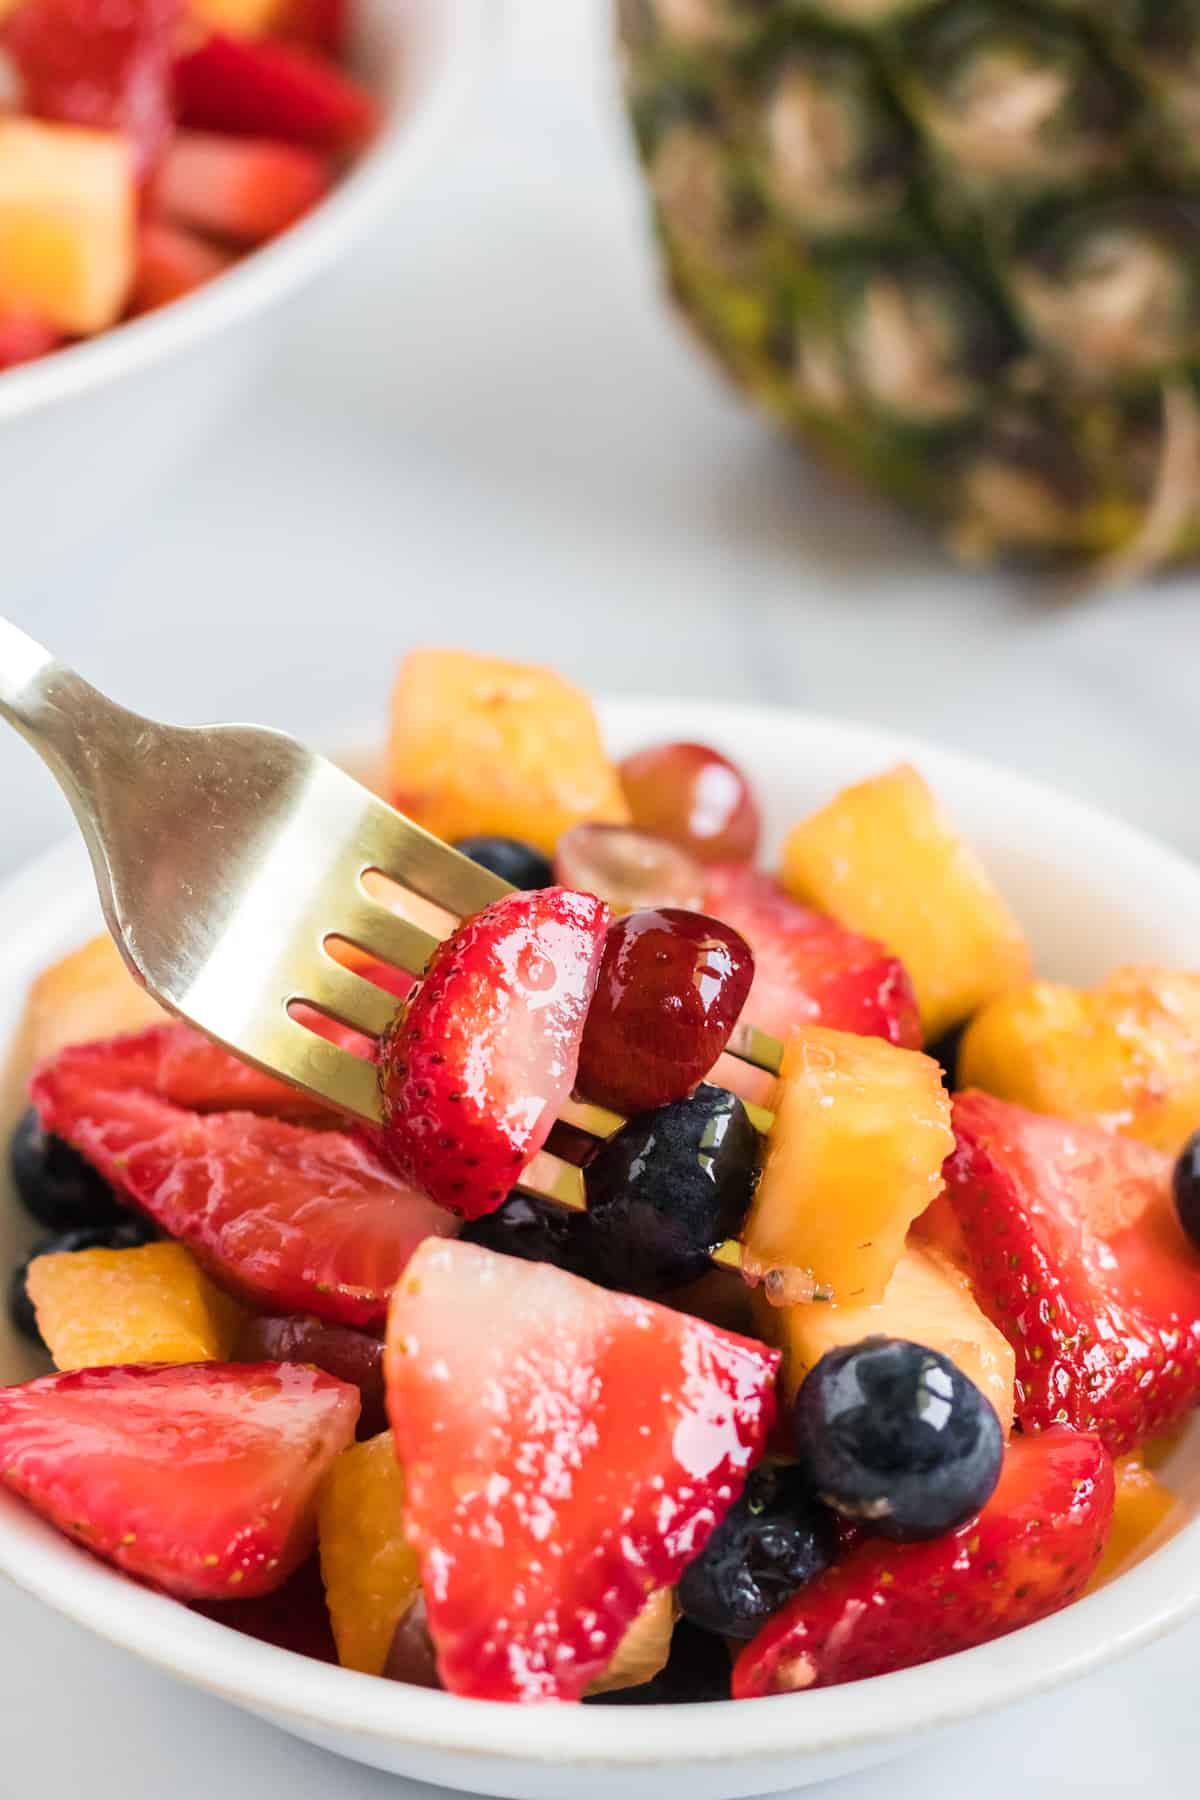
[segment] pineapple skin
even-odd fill
[[[929,520],[962,559],[1089,560],[1120,576],[1196,553],[1200,538],[1200,0],[1060,0],[1034,8],[1013,0],[617,0],[617,21],[625,90],[670,294],[680,315],[745,395],[773,422],[848,476]]]

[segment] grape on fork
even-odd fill
[[[376,875],[459,920],[512,891],[509,885],[401,815],[337,767],[281,732],[254,726],[177,727],[158,723],[116,705],[9,622],[0,619],[0,713],[37,749],[68,797],[88,848],[107,925],[133,975],[163,1006],[255,1065],[373,1126],[381,1120],[377,1073],[373,1062],[319,1036],[302,1021],[305,1005],[373,1039],[385,1033],[395,1013],[395,998],[339,961],[330,948],[340,941],[419,977],[440,940],[387,906],[367,884]],[[521,1172],[519,1190],[577,1211],[587,1206],[583,1170],[544,1150]],[[607,1139],[625,1123],[620,1114],[573,1100],[560,1110],[560,1121],[591,1139]],[[758,1068],[777,1072],[782,1046],[747,1023],[740,1023],[727,1049]],[[718,1263],[738,1266],[741,1247],[731,1241],[713,1254]],[[760,1129],[770,1117],[751,1108]]]

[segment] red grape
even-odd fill
[[[244,1362],[279,1361],[309,1363],[360,1389],[362,1408],[356,1433],[360,1439],[375,1435],[387,1427],[384,1391],[382,1342],[362,1331],[305,1315],[250,1316],[241,1328],[235,1352],[236,1360]]]
[[[679,845],[703,862],[751,861],[756,853],[760,832],[759,810],[748,781],[735,764],[714,749],[697,743],[677,742],[651,747],[627,757],[620,766],[621,782],[636,828]]]
[[[595,895],[607,903],[614,913],[622,914],[653,906],[697,909],[704,884],[704,871],[685,851],[663,840],[623,826],[588,823],[572,827],[559,838],[555,858],[555,878],[563,886]]]
[[[596,988],[584,1030],[577,1077],[578,1091],[589,1099],[626,1113],[642,1112],[685,1097],[702,1081],[723,1049],[748,997],[755,970],[751,953],[743,938],[732,928],[699,913],[670,908],[637,912],[617,921],[608,932]]]

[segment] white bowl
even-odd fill
[[[724,1800],[816,1781],[886,1757],[923,1736],[1085,1673],[1169,1629],[1200,1604],[1200,1425],[1174,1456],[1168,1476],[1185,1501],[1171,1537],[1116,1582],[1043,1623],[948,1660],[846,1687],[776,1698],[682,1708],[523,1708],[468,1701],[326,1667],[227,1630],[117,1575],[63,1539],[11,1497],[0,1498],[0,1569],[58,1610],[156,1665],[317,1744],[370,1765],[481,1793],[558,1800],[565,1794],[652,1800]],[[1093,979],[1125,959],[1195,965],[1200,959],[1200,872],[1124,825],[1029,780],[948,752],[863,728],[785,712],[676,701],[627,700],[603,708],[614,750],[679,736],[713,741],[738,758],[762,790],[771,836],[844,784],[906,756],[919,763],[984,856],[1030,932],[1040,969],[1070,979]],[[45,858],[0,891],[0,1031],[11,1036],[30,977],[98,924],[83,849],[70,846]],[[34,1372],[30,1353],[0,1331],[0,1382]],[[0,1207],[0,1264],[10,1266],[22,1232],[13,1207]],[[6,1127],[20,1104],[15,1080],[7,1096]]]
[[[0,374],[0,520],[6,575],[26,580],[43,578],[48,562],[82,540],[213,426],[266,353],[268,314],[349,251],[382,206],[421,174],[460,116],[464,102],[485,68],[495,38],[498,0],[355,0],[353,49],[356,66],[381,103],[383,119],[379,134],[329,197],[300,224],[194,295],[36,362]]]

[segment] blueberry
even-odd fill
[[[1200,1132],[1196,1132],[1186,1143],[1175,1165],[1173,1177],[1173,1190],[1176,1209],[1182,1228],[1193,1245],[1200,1249]]]
[[[998,1482],[1003,1454],[1003,1434],[996,1412],[974,1383],[945,1356],[913,1342],[872,1336],[858,1344],[826,1353],[803,1382],[795,1403],[795,1449],[813,1490],[830,1506],[882,1536],[902,1541],[936,1538],[963,1523],[984,1505]]]
[[[925,1053],[938,1062],[942,1068],[948,1088],[952,1090],[957,1086],[957,1065],[960,1046],[966,1030],[965,1023],[950,1030],[933,1043],[926,1046]]]
[[[506,837],[479,835],[456,840],[454,847],[477,864],[519,889],[530,890],[543,888],[553,884],[554,878],[551,863],[541,852],[520,840]]]
[[[731,1699],[731,1664],[728,1652],[721,1640],[683,1620],[676,1625],[667,1664],[649,1681],[640,1685],[589,1697],[583,1703],[592,1705],[629,1705],[684,1704]]]
[[[127,1215],[107,1182],[70,1145],[44,1131],[35,1109],[31,1107],[21,1117],[10,1143],[10,1169],[15,1188],[26,1210],[41,1224],[56,1231],[111,1222]]]
[[[70,1253],[94,1248],[117,1249],[136,1248],[154,1240],[158,1235],[152,1223],[128,1212],[119,1219],[95,1226],[79,1227],[39,1240],[25,1259],[15,1267],[10,1278],[8,1305],[10,1319],[18,1331],[39,1345],[43,1342],[37,1325],[35,1312],[27,1290],[26,1279],[29,1265],[36,1257],[53,1253]]]
[[[740,1099],[723,1089],[702,1084],[692,1096],[633,1118],[600,1148],[585,1170],[589,1212],[576,1230],[585,1243],[588,1277],[601,1286],[651,1296],[694,1281],[707,1270],[709,1252],[741,1230],[757,1178],[759,1138]]]
[[[588,1248],[586,1238],[586,1219],[552,1204],[515,1192],[493,1212],[467,1224],[460,1233],[463,1239],[499,1253],[535,1262],[547,1262],[579,1275],[587,1275]]]
[[[797,1590],[832,1564],[837,1548],[837,1524],[830,1512],[814,1497],[803,1472],[795,1466],[764,1466],[752,1472],[742,1495],[710,1538],[703,1552],[684,1571],[677,1589],[681,1611],[697,1625],[724,1638],[749,1639]]]

